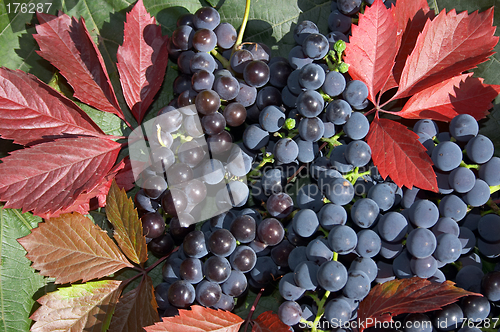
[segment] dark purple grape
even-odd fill
[[[240,245],[242,246],[238,246],[230,256],[230,262],[233,269],[240,271],[244,273],[251,271],[254,267],[257,261],[257,257],[255,252],[251,247],[244,245]]]
[[[293,208],[293,200],[288,194],[284,193],[276,193],[278,194],[273,194],[268,198],[267,202],[266,207],[271,216],[278,218],[284,218],[288,216],[292,212]]]
[[[217,10],[211,7],[203,7],[198,9],[195,13],[193,18],[194,26],[198,29],[208,29],[213,30],[219,25],[220,21],[220,15]]]
[[[181,144],[177,150],[177,155],[180,162],[186,164],[191,167],[195,167],[204,159],[205,155],[205,150],[194,140],[188,141]],[[206,115],[209,116],[211,115]]]
[[[221,288],[218,283],[215,283],[207,280],[203,280],[200,284],[197,285],[196,290],[196,300],[202,305],[208,307],[214,307],[221,298],[222,292]]]
[[[188,25],[192,27],[194,27],[194,15],[190,13],[186,13],[186,14],[181,15],[178,19],[176,23],[177,27],[181,26],[182,25]]]
[[[151,240],[148,244],[148,248],[152,251],[155,256],[162,257],[167,255],[171,253],[173,250],[175,246],[174,242],[170,234],[166,233],[156,238]]]
[[[302,45],[304,39],[312,33],[317,33],[320,31],[319,30],[315,23],[311,21],[305,20],[297,24],[297,25],[294,29],[294,38],[297,44]]]
[[[170,185],[175,185],[179,184],[184,183],[191,180],[193,177],[193,172],[190,167],[186,164],[182,163],[172,165],[168,170],[167,173],[167,179]]]
[[[203,279],[202,266],[202,262],[197,258],[187,257],[189,258],[184,259],[180,266],[180,270],[179,272],[182,279],[192,284],[196,284],[202,281]]]
[[[256,231],[256,223],[254,218],[248,215],[241,215],[234,220],[230,226],[230,230],[236,240],[242,243],[249,243],[255,239]]]
[[[220,108],[221,103],[219,95],[213,90],[204,90],[197,95],[194,103],[198,112],[204,115],[211,114],[215,112]]]
[[[255,103],[257,96],[257,89],[246,84],[244,80],[239,80],[240,90],[235,98],[235,101],[241,104],[245,107],[251,106]]]
[[[184,74],[191,75],[192,73],[190,63],[195,54],[193,51],[189,50],[187,51],[183,51],[179,56],[177,60],[177,65],[180,72]]]
[[[247,116],[247,112],[245,107],[242,104],[235,102],[229,104],[224,108],[223,115],[226,121],[227,125],[231,126],[232,127],[236,127],[241,125],[244,123]]]
[[[282,103],[282,97],[281,92],[276,88],[271,86],[267,86],[258,91],[256,101],[257,107],[261,110],[268,106],[280,106]]]
[[[329,43],[327,39],[324,35],[317,33],[312,33],[304,39],[302,45],[302,49],[305,55],[310,58],[316,60],[323,59],[321,58],[325,57],[329,50]]]
[[[265,62],[266,63],[268,63],[271,57],[271,51],[267,45],[260,43],[252,43],[248,44],[244,44],[244,48],[252,53],[254,61],[255,60],[261,60]]]
[[[273,218],[267,218],[260,223],[257,228],[257,233],[259,240],[268,245],[276,245],[282,241],[284,237],[284,229],[282,224],[277,219]]]
[[[232,47],[235,43],[237,38],[237,33],[235,28],[229,23],[221,23],[216,27],[214,31],[217,37],[217,45],[224,49],[228,49]]]
[[[184,51],[189,50],[192,46],[192,41],[194,33],[194,31],[192,27],[187,25],[182,25],[173,31],[171,38],[174,45],[175,46],[180,49]]]
[[[184,188],[187,198],[189,203],[193,204],[197,204],[203,201],[207,195],[207,189],[205,184],[201,181],[197,179],[191,179]]]
[[[182,280],[178,280],[173,283],[170,287],[168,291],[168,300],[170,304],[178,308],[186,308],[190,306],[194,302],[195,298],[195,289],[191,284],[186,281]]]
[[[230,61],[230,65],[233,70],[238,74],[242,74],[245,67],[250,61],[254,60],[252,54],[249,50],[241,49],[236,51],[231,55]]]
[[[205,70],[200,70],[196,72],[195,72],[192,77],[190,83],[191,83],[191,87],[196,91],[200,91],[212,89],[215,78],[213,74],[212,73]]]
[[[178,96],[177,101],[179,107],[185,107],[190,105],[195,104],[195,97],[196,99],[198,93],[195,91],[190,89],[183,92]]]
[[[215,34],[212,30],[206,29],[198,29],[194,34],[192,40],[192,44],[194,49],[201,52],[209,52],[213,49],[214,49],[217,43],[217,38]]]
[[[243,76],[246,83],[257,88],[264,86],[269,80],[270,72],[268,65],[264,62],[260,60],[255,60],[248,63],[245,67],[243,72]]]
[[[181,74],[175,78],[173,85],[173,89],[174,93],[179,94],[183,93],[184,91],[189,90],[192,84],[192,79],[187,75]]]
[[[233,141],[231,136],[228,132],[224,130],[218,134],[214,135],[208,137],[207,140],[208,147],[212,154],[221,154],[230,150],[232,146]]]
[[[206,278],[210,281],[217,283],[222,283],[228,279],[230,275],[231,271],[231,266],[229,262],[226,258],[217,256],[210,256],[205,262],[203,266],[203,270]]]
[[[165,233],[165,221],[159,213],[155,212],[156,213],[148,213],[142,216],[141,218],[143,229],[143,235],[150,238],[157,238]]]
[[[149,196],[150,198],[155,199],[159,197],[166,189],[167,187],[167,183],[163,177],[159,176],[151,176],[145,180],[142,186],[143,186],[145,194]]]
[[[205,133],[206,134],[210,135],[214,135],[218,134],[223,131],[226,126],[226,122],[225,118],[222,114],[218,112],[215,112],[204,116],[201,120],[202,127]]]
[[[162,207],[165,212],[170,215],[175,216],[182,212],[186,209],[188,202],[188,198],[184,192],[176,188],[171,188],[162,196]]]
[[[190,63],[190,67],[192,72],[194,73],[200,70],[205,70],[209,72],[213,72],[216,68],[216,63],[213,57],[208,53],[202,52],[198,52],[191,58]]]
[[[292,73],[293,69],[288,63],[286,59],[283,61],[278,61],[273,63],[269,65],[270,73],[269,83],[277,88],[284,88],[287,84],[287,80],[290,74]]]
[[[241,88],[237,79],[231,76],[220,76],[215,79],[214,84],[214,91],[219,94],[220,98],[226,100],[231,100],[237,97]]]

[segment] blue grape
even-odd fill
[[[451,263],[455,261],[460,257],[462,250],[462,244],[458,237],[452,234],[446,233],[437,236],[437,244],[436,249],[433,255],[435,258],[444,263]]]
[[[337,41],[341,40],[347,43],[349,42],[349,40],[347,36],[343,33],[338,31],[333,31],[329,33],[326,36],[330,44],[330,49],[334,49],[334,46]]]
[[[379,252],[381,248],[381,240],[378,234],[372,230],[367,229],[359,231],[357,235],[358,239],[357,243],[356,252],[362,257],[366,257],[370,258],[376,256]]]
[[[174,30],[172,34],[172,42],[174,46],[183,51],[185,51],[189,50],[192,46],[192,41],[194,33],[194,31],[192,27],[187,25],[181,25]],[[189,72],[186,73],[189,74]]]
[[[168,290],[168,302],[172,305],[178,308],[186,308],[190,306],[194,302],[195,298],[195,289],[191,284],[186,281],[182,280],[178,280],[171,284]]]
[[[352,80],[347,83],[344,91],[343,92],[343,98],[352,106],[357,106],[362,104],[367,98],[369,93],[366,84],[361,81],[357,80]]]
[[[377,227],[378,232],[381,238],[386,241],[391,242],[401,241],[405,237],[408,227],[408,223],[405,217],[401,213],[397,212],[389,212],[382,216],[379,221]]]
[[[463,322],[463,313],[460,307],[456,304],[452,303],[435,312],[433,319],[434,326],[441,331],[449,331],[454,330],[458,326],[460,326]]]
[[[469,140],[478,134],[479,128],[477,121],[471,115],[467,114],[459,114],[452,119],[449,126],[449,130],[451,135],[456,139],[461,142],[465,142]]]
[[[351,18],[341,13],[337,10],[333,10],[330,14],[328,18],[328,25],[330,30],[333,31],[339,31],[343,33],[347,33],[350,30],[352,22]]]
[[[321,226],[326,230],[330,230],[336,225],[345,225],[347,218],[347,213],[344,207],[336,204],[329,203],[324,205],[321,209],[318,214],[318,218]]]
[[[379,214],[379,208],[376,202],[369,198],[363,198],[358,200],[352,205],[350,214],[353,221],[356,225],[362,228],[367,228],[371,227],[376,220]]]
[[[294,280],[296,285],[307,290],[315,290],[318,285],[317,277],[317,273],[319,268],[315,263],[308,261],[300,262],[294,270]]]
[[[298,247],[294,248],[288,257],[288,263],[289,267],[293,272],[297,266],[302,262],[307,260],[307,256],[306,252],[307,248],[304,246],[296,246]]]
[[[243,134],[243,142],[248,149],[253,150],[259,150],[267,145],[269,141],[269,132],[263,129],[258,125],[253,124],[247,127]]]
[[[356,257],[351,263],[350,268],[349,266],[349,271],[354,270],[360,270],[364,272],[365,272],[372,282],[376,279],[378,271],[378,268],[376,263],[372,258],[366,257]]]
[[[426,314],[420,313],[413,313],[407,315],[404,320],[403,329],[404,332],[432,332],[433,328],[432,323],[430,319]]]
[[[366,274],[366,273],[360,270],[354,270],[350,271],[349,270],[347,283],[343,289],[343,294],[347,297],[352,299],[361,300],[369,293],[371,286],[370,278]]]
[[[367,197],[372,199],[375,201],[382,211],[386,211],[390,209],[394,205],[396,196],[393,188],[387,183],[378,183],[369,189]]]
[[[347,162],[347,161],[345,157],[345,153],[347,146],[345,145],[339,145],[341,146],[334,147],[331,153],[330,158],[330,162],[333,168],[339,172],[346,173],[354,169],[353,165]]]
[[[297,158],[297,160],[303,163],[307,163],[311,162],[315,159],[316,155],[318,152],[317,144],[310,141],[306,141],[299,138],[296,141],[299,151]]]
[[[463,200],[469,205],[473,207],[478,207],[482,205],[486,204],[490,197],[490,189],[487,183],[480,179],[476,179],[474,187],[468,192],[463,196]]]
[[[466,193],[472,189],[475,183],[476,178],[473,172],[469,169],[465,167],[458,167],[450,172],[448,179],[451,188],[453,188],[456,192],[461,193]]]
[[[329,50],[329,43],[326,37],[319,33],[312,33],[307,36],[304,40],[302,44],[302,49],[304,54],[311,59],[317,60],[321,59],[325,57]]]
[[[467,155],[471,161],[478,164],[482,164],[487,162],[493,157],[494,151],[494,146],[491,140],[487,137],[483,135],[479,134],[469,140],[466,146],[466,151]]]
[[[354,189],[352,184],[347,180],[343,178],[334,178],[324,185],[322,189],[327,197],[332,203],[340,205],[345,205],[352,201],[354,194]]]
[[[441,234],[447,233],[452,234],[456,236],[458,236],[460,232],[460,229],[458,224],[454,219],[447,217],[441,217],[443,218],[439,218],[438,222],[433,226],[431,230],[435,235],[436,237],[440,235]]]
[[[429,256],[433,253],[436,248],[437,243],[435,235],[429,230],[424,228],[416,228],[409,233],[406,244],[406,247],[411,254],[417,258],[424,258]]]
[[[296,204],[299,209],[310,209],[317,213],[318,213],[323,206],[324,206],[323,199],[324,196],[319,188],[316,184],[309,184],[300,188],[297,193],[296,200]]]
[[[346,284],[348,278],[348,274],[346,269],[342,263],[335,261],[326,261],[320,266],[318,270],[317,275],[318,284],[324,289],[328,291],[335,292],[341,290]]]
[[[213,30],[219,25],[220,21],[220,16],[217,10],[211,7],[203,7],[198,9],[195,13],[193,17],[193,22],[194,26],[198,29],[208,29]]]
[[[495,271],[487,273],[484,277],[483,277],[481,282],[482,290],[482,294],[486,296],[490,301],[495,302],[499,300],[500,300],[500,286],[499,288],[500,283],[499,282],[500,272],[496,271]]]
[[[432,155],[432,152],[435,147],[435,144],[431,136],[430,137],[427,133],[421,132],[420,132],[416,134],[420,135],[419,136],[418,140],[426,149],[427,154],[430,156]]]
[[[237,297],[243,294],[247,287],[247,279],[245,275],[240,271],[232,270],[230,275],[228,279],[221,285],[222,290],[227,296]]]
[[[294,31],[293,36],[297,44],[302,45],[303,42],[306,37],[313,33],[317,33],[320,31],[319,30],[315,23],[311,21],[305,20],[299,23],[298,23],[294,29]]]
[[[439,132],[437,125],[433,120],[427,119],[422,119],[418,121],[417,122],[413,127],[413,131],[418,134],[419,132],[425,133],[431,138],[437,135]]]
[[[342,126],[345,133],[349,138],[357,140],[363,139],[368,133],[369,129],[369,122],[365,115],[359,112],[353,112],[350,116],[346,123]]]
[[[293,70],[286,59],[283,59],[283,61],[277,61],[269,65],[270,70],[270,74],[269,83],[273,86],[281,89],[287,86],[287,81],[289,76]]]
[[[263,129],[269,132],[275,132],[281,129],[285,122],[285,114],[276,106],[271,105],[264,108],[261,112],[259,116],[259,123]]]
[[[228,49],[232,47],[235,43],[237,38],[237,32],[235,28],[229,23],[221,23],[216,27],[214,31],[217,37],[217,42],[218,46],[224,49]]]
[[[297,212],[294,216],[292,220],[292,225],[294,229],[297,234],[303,237],[309,237],[313,235],[319,227],[319,222],[316,213],[312,210],[308,209],[304,209]]]
[[[273,154],[278,161],[282,163],[290,163],[294,161],[298,156],[299,150],[298,146],[296,142],[289,138],[283,138],[278,141],[275,145]]]
[[[290,326],[294,325],[298,323],[302,317],[302,310],[300,306],[297,302],[291,301],[286,301],[281,304],[278,310],[278,316],[283,323]]]
[[[414,276],[413,272],[411,268],[411,261],[412,257],[408,250],[404,249],[393,261],[393,266],[392,264],[394,274],[396,277],[401,279],[406,278],[410,278]]]
[[[462,302],[462,309],[465,317],[469,320],[474,322],[478,322],[483,320],[487,318],[490,312],[491,307],[489,302],[486,297],[470,295],[464,298]]]
[[[459,166],[462,160],[462,152],[459,146],[455,143],[449,141],[445,141],[440,143],[433,149],[431,157],[433,162],[436,167],[443,171],[450,171]]]
[[[465,216],[467,212],[467,206],[462,199],[455,195],[446,195],[441,201],[439,205],[439,210],[440,214],[444,217],[448,217],[458,221],[462,220]]]
[[[385,263],[384,261],[378,261],[377,263],[378,271],[377,276],[375,280],[378,283],[382,283],[395,279],[395,277],[392,264]]]
[[[200,284],[197,285],[196,290],[196,299],[201,305],[209,307],[214,306],[220,299],[222,294],[222,290],[219,284],[207,280],[203,280]]]
[[[299,71],[299,83],[302,87],[306,89],[317,90],[322,86],[325,81],[325,72],[323,68],[319,65],[314,63],[310,63],[302,67]]]
[[[410,267],[414,274],[421,278],[429,278],[431,277],[436,273],[437,269],[437,262],[435,258],[432,256],[428,256],[430,257],[422,258],[423,259],[416,258],[412,258],[410,262]]]
[[[419,200],[411,206],[409,215],[410,219],[413,223],[416,226],[425,228],[429,228],[435,225],[439,218],[439,211],[437,206],[432,202],[428,200]]]
[[[346,81],[343,75],[336,71],[331,71],[326,74],[323,84],[321,88],[325,93],[331,97],[335,97],[340,95],[344,90],[346,86]],[[338,101],[343,101],[342,99],[338,99]],[[350,104],[349,107],[350,109]]]
[[[250,271],[250,275],[254,281],[262,285],[265,285],[271,282],[277,278],[279,273],[277,265],[274,262],[271,257],[267,256],[259,256],[256,263],[254,268]]]
[[[356,248],[357,242],[357,236],[355,231],[351,227],[344,225],[338,225],[331,229],[328,236],[328,241],[329,245],[332,250],[340,255],[347,254],[351,252]]]
[[[293,69],[299,69],[308,64],[313,62],[313,59],[309,58],[304,52],[302,46],[298,45],[298,46],[293,47],[288,54],[288,60],[290,64]]]
[[[210,54],[202,52],[201,52],[194,54],[195,55],[191,58],[190,63],[191,71],[194,73],[200,70],[206,70],[206,71],[211,73],[215,71],[216,67],[216,63],[214,59]]]
[[[282,91],[282,95],[283,103],[290,108],[295,108],[296,106],[296,102],[297,96],[291,92],[288,86],[285,86]]]
[[[485,241],[481,238],[477,238],[477,246],[479,250],[480,253],[489,258],[496,258],[500,256],[500,243],[490,243]]]
[[[329,301],[328,301],[324,309],[324,313],[325,317],[329,323],[332,328],[340,328],[349,322],[352,312],[352,308],[350,304],[345,300],[337,298],[335,298]]]
[[[360,140],[354,140],[348,144],[345,153],[346,160],[355,167],[362,167],[366,165],[370,162],[371,158],[371,149],[369,145],[365,142]]]
[[[459,240],[461,241],[462,245],[462,255],[469,253],[475,246],[476,244],[476,238],[473,232],[468,228],[464,227],[460,227],[459,230]]]
[[[361,7],[362,0],[337,0],[337,4],[339,11],[346,15],[352,16],[353,15],[359,11]]]
[[[297,70],[292,71],[288,77],[287,80],[287,86],[289,90],[292,94],[297,96],[305,90],[299,83],[300,69],[295,69]]]
[[[483,240],[491,243],[500,242],[500,231],[499,233],[500,225],[500,216],[493,214],[489,214],[482,216],[479,220],[477,229],[479,234]]]
[[[280,279],[279,284],[279,292],[282,297],[286,300],[290,301],[294,301],[300,298],[306,290],[296,285],[293,272],[291,272],[286,274]]]
[[[209,52],[214,49],[217,44],[217,39],[216,35],[213,31],[209,29],[201,28],[196,31],[193,36],[193,40],[192,45],[194,49],[200,52]]]
[[[480,166],[479,171],[479,177],[483,180],[489,185],[492,186],[496,186],[500,184],[500,172],[498,171],[500,168],[500,158],[496,157],[493,157],[486,163]]]
[[[328,241],[324,238],[318,238],[313,240],[307,245],[306,250],[306,255],[308,260],[314,262],[319,265],[327,261],[331,261],[333,257],[333,253],[328,246]]]
[[[298,129],[299,130],[299,134],[302,139],[306,141],[316,142],[323,137],[324,129],[324,125],[321,119],[317,117],[312,117],[308,118],[304,118],[300,121]]]
[[[307,90],[299,94],[296,101],[297,111],[302,115],[306,117],[312,118],[317,116],[323,111],[324,105],[324,100],[320,94],[316,91],[312,90]]]

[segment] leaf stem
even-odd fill
[[[266,288],[261,288],[254,301],[246,319],[244,331],[245,332],[247,331],[247,329],[252,317],[258,303],[265,289]]]
[[[232,53],[233,53],[237,50],[238,50],[242,42],[244,33],[245,31],[248,20],[250,9],[251,0],[246,0],[245,10],[243,19],[238,35],[235,45],[234,44],[233,49]]]

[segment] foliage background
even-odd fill
[[[0,5],[0,65],[13,69],[20,69],[36,76],[43,81],[67,92],[68,87],[62,78],[49,63],[36,54],[37,45],[33,37],[37,21],[34,14],[12,13],[16,2],[43,4],[46,9],[51,2],[49,13],[55,15],[59,9],[70,15],[84,18],[91,35],[102,53],[114,88],[127,119],[133,125],[137,125],[128,109],[121,92],[116,64],[116,50],[123,41],[123,29],[126,12],[130,11],[135,1],[114,0],[1,0]],[[0,331],[28,331],[31,322],[28,318],[32,312],[35,300],[54,288],[49,280],[34,273],[29,261],[24,256],[24,250],[15,239],[27,235],[41,220],[28,213],[22,214],[16,210],[0,209]],[[291,33],[297,22],[307,19],[316,22],[321,32],[327,33],[327,20],[330,10],[330,0],[253,0],[244,40],[262,42],[271,47],[274,55],[285,56],[295,44]],[[214,5],[220,12],[222,21],[231,23],[238,29],[241,23],[245,4],[245,0],[144,0],[145,8],[157,18],[164,34],[170,35],[175,28],[177,18],[184,13],[196,11],[201,6]],[[433,10],[482,11],[493,6],[498,8],[500,0],[427,0]],[[108,135],[128,135],[129,129],[113,114],[101,112],[81,103],[77,102]],[[496,45],[494,57],[475,70],[476,75],[485,78],[485,84],[500,84],[500,45]],[[500,96],[491,114],[483,121],[481,131],[495,142],[497,156],[500,150]],[[147,120],[173,98],[172,83],[177,74],[172,68],[173,63],[169,63],[164,83],[153,104]],[[276,310],[279,302],[275,292],[261,298],[255,316],[267,310]],[[235,312],[244,318],[256,295],[250,293],[245,303],[239,303]],[[8,141],[0,139],[0,158],[16,147]],[[156,285],[162,279],[156,268],[151,275]],[[500,25],[500,11],[496,10],[493,25]],[[102,213],[96,212],[93,216],[96,222],[103,223]],[[125,273],[120,279],[128,277]],[[500,29],[495,34],[500,36]]]

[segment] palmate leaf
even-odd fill
[[[142,224],[139,218],[132,199],[128,197],[124,190],[120,190],[115,181],[113,181],[107,197],[106,215],[114,228],[114,237],[125,255],[131,260],[137,264],[143,263],[148,259],[147,251],[146,240],[143,234]]]
[[[405,313],[421,313],[440,309],[445,306],[454,302],[459,298],[470,295],[482,295],[470,292],[454,286],[454,282],[446,281],[442,283],[437,283],[417,277],[406,279],[397,279],[380,284],[373,287],[367,297],[362,300],[358,309],[358,322],[364,323],[360,328],[360,332],[378,322],[391,321],[394,316]]]
[[[164,317],[162,322],[143,328],[148,332],[199,332],[203,331],[208,332],[212,331],[223,332],[237,332],[244,320],[238,316],[230,312],[221,310],[216,310],[197,305],[193,305],[190,310],[179,310],[179,315],[172,317]]]
[[[344,60],[349,66],[349,75],[354,79],[363,81],[367,85],[369,94],[367,98],[376,104],[375,98],[378,92],[382,90],[390,75],[392,70],[397,52],[397,26],[392,13],[390,9],[387,9],[381,0],[376,0],[371,7],[367,7],[365,13],[359,15],[359,25],[352,25],[352,35],[349,40],[351,42],[347,45],[346,54]]]
[[[85,282],[92,279],[104,277],[126,267],[134,266],[129,262],[109,236],[89,219],[77,213],[63,215],[57,218],[52,218],[41,224],[28,235],[18,240],[28,253],[27,258],[33,261],[33,268],[40,270],[40,274],[56,278],[56,283],[61,284],[81,280]]]
[[[0,68],[0,135],[6,139],[12,139],[16,143],[23,145],[40,140],[59,137],[65,134],[99,136],[105,136],[101,129],[92,121],[88,115],[72,102],[33,76],[18,70],[14,71],[4,68]]]
[[[376,118],[371,123],[369,132],[366,139],[372,151],[372,157],[373,161],[384,180],[388,175],[400,187],[406,186],[408,188],[415,186],[421,189],[433,191],[438,191],[436,176],[432,167],[432,162],[425,149],[418,140],[418,135],[397,122],[388,119]]]
[[[35,332],[66,331],[70,332],[85,331],[99,332],[105,330],[104,327],[109,321],[120,293],[119,288],[121,281],[109,280],[98,281],[61,288],[40,298],[38,302],[42,305],[30,318],[36,321],[30,331]]]
[[[30,233],[31,228],[35,228],[42,219],[34,216],[29,213],[22,214],[19,210],[5,209],[0,204],[0,250],[2,263],[0,266],[0,331],[4,332],[19,331],[28,331],[32,322],[29,318],[32,307],[35,302],[33,298],[38,289],[44,286],[47,281],[31,267],[31,263],[25,256],[26,252],[17,241],[17,239]]]
[[[154,293],[154,288],[152,280],[149,276],[145,276],[141,281],[138,287],[126,293],[120,298],[118,302],[110,324],[109,332],[130,332],[141,331],[143,327],[148,326],[160,321],[157,309],[157,304]]]
[[[443,11],[431,21],[427,21],[422,32],[418,37],[415,47],[407,59],[400,78],[398,91],[393,99],[409,96],[472,68],[483,62],[487,61],[488,57],[493,54],[492,50],[499,40],[494,35],[495,29],[492,25],[493,21],[493,8],[481,13],[475,12],[469,15],[465,12],[457,14],[454,9],[447,13]]]
[[[113,167],[120,149],[121,144],[106,139],[91,137],[80,137],[76,138],[65,138],[45,143],[38,144],[26,149],[13,151],[10,156],[3,158],[0,167],[0,201],[6,201],[6,208],[21,208],[25,211],[33,211],[35,215],[49,213],[64,209],[72,205],[75,199],[82,193],[95,187]]]
[[[407,119],[431,119],[441,121],[449,122],[458,114],[471,114],[475,119],[479,120],[485,117],[493,106],[491,102],[500,92],[500,86],[484,84],[482,79],[474,77],[470,73],[453,77],[438,84],[436,84],[412,96],[406,103],[401,111],[391,113]]]
[[[37,16],[40,23],[37,27],[37,33],[34,37],[41,48],[38,54],[47,60],[58,69],[75,91],[74,97],[102,111],[115,114],[121,118],[125,119],[117,100],[101,54],[92,40],[86,27],[84,19],[77,20],[61,13],[57,17],[49,14],[38,13]]]
[[[131,12],[128,13],[124,28],[124,40],[123,45],[118,48],[117,57],[118,62],[117,65],[120,76],[120,80],[124,96],[127,103],[137,121],[140,124],[160,87],[163,81],[168,60],[168,53],[166,47],[167,36],[163,37],[161,31],[160,27],[156,25],[156,19],[150,16],[143,4],[142,0],[139,0],[133,8]]]

